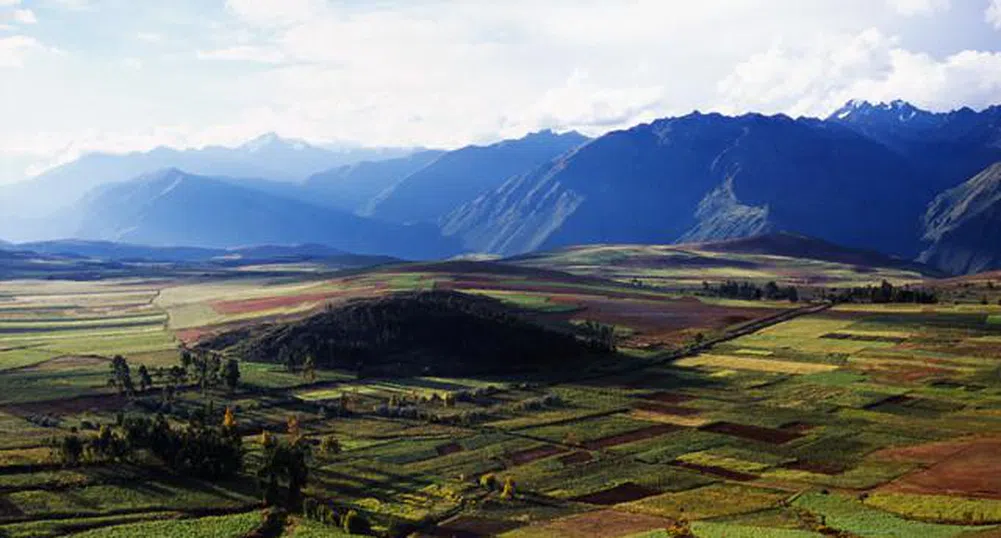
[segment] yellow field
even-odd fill
[[[837,369],[838,365],[799,362],[721,355],[705,354],[676,361],[675,365],[685,367],[714,368],[757,371],[771,373],[808,374],[833,371]]]

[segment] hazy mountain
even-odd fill
[[[507,140],[487,146],[468,146],[442,155],[426,166],[414,172],[383,191],[361,213],[392,222],[434,222],[454,209],[499,186],[512,175],[531,170],[586,142],[587,138],[576,132],[558,134],[548,130],[530,134],[518,140]]]
[[[446,153],[439,150],[424,150],[408,156],[380,161],[367,161],[338,167],[311,175],[306,180],[300,193],[319,203],[320,202],[352,212],[359,212],[379,194],[412,174],[425,167]]]
[[[90,193],[70,211],[79,221],[76,237],[163,246],[181,245],[223,248],[244,245],[317,243],[355,253],[370,254],[385,254],[409,258],[436,257],[454,252],[455,246],[442,238],[432,226],[402,226],[368,220],[340,211],[270,194],[235,184],[229,180],[189,174],[176,169],[167,169],[118,184],[101,187]]]
[[[929,206],[924,216],[924,240],[931,244],[920,256],[921,261],[957,274],[979,272],[984,270],[1001,268],[1001,190],[1001,161],[989,167],[966,182],[941,194]]]
[[[918,233],[917,216],[934,193],[920,187],[920,174],[901,156],[872,139],[834,123],[750,114],[738,117],[695,113],[607,134],[537,170],[513,177],[498,189],[453,212],[444,221],[443,232],[460,237],[468,249],[508,254],[581,243],[657,243],[718,239],[758,234],[775,229],[787,229],[851,246],[878,249],[893,253],[916,254]]]
[[[396,157],[406,154],[410,150],[385,148],[354,148],[332,149],[320,148],[299,140],[285,139],[271,133],[263,135],[235,148],[212,146],[201,149],[180,150],[162,147],[149,151],[124,154],[90,153],[71,162],[52,169],[36,177],[6,186],[0,187],[0,212],[6,215],[33,216],[45,215],[60,208],[69,206],[94,187],[106,184],[125,181],[148,172],[169,168],[183,169],[195,174],[216,176],[264,178],[280,181],[300,181],[309,175],[322,170],[367,160]]]

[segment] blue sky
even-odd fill
[[[88,152],[145,150],[160,145],[195,147],[211,144],[233,145],[267,131],[317,142],[451,147],[519,135],[542,128],[577,129],[592,134],[694,109],[824,115],[851,97],[885,101],[900,97],[934,110],[1001,103],[1001,0],[577,0],[439,1],[209,0],[0,0],[0,182],[13,180]]]

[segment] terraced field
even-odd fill
[[[451,262],[444,264],[414,264],[346,275],[312,275],[292,280],[243,276],[205,281],[191,279],[5,283],[0,304],[0,533],[9,536],[251,536],[263,526],[256,470],[261,463],[261,431],[282,437],[291,416],[314,447],[305,495],[367,518],[379,533],[417,532],[432,536],[670,536],[685,532],[701,537],[909,536],[985,536],[1001,530],[1001,462],[1001,326],[993,322],[1001,307],[971,303],[915,306],[845,305],[805,315],[732,339],[738,329],[796,304],[706,300],[654,288],[531,269]],[[119,414],[147,414],[160,407],[162,379],[149,392],[127,399],[108,387],[110,356],[122,353],[134,367],[165,368],[178,364],[177,343],[248,323],[283,320],[360,296],[426,288],[451,289],[500,297],[539,322],[592,320],[614,325],[621,345],[617,356],[556,378],[540,376],[460,378],[433,377],[360,379],[346,371],[291,372],[275,364],[241,363],[241,384],[234,390],[181,385],[170,408],[173,421],[211,403],[216,421],[227,406],[234,412],[247,452],[245,469],[237,479],[212,484],[135,463],[93,463],[64,468],[48,443],[75,428],[90,435]],[[287,536],[337,536],[338,528],[295,515],[280,532]],[[340,451],[320,450],[323,438],[336,438]],[[392,414],[385,408],[401,404],[412,412]],[[514,492],[500,493],[508,479]]]

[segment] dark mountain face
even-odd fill
[[[78,237],[155,245],[185,245],[207,247],[229,247],[240,245],[318,243],[346,251],[369,254],[387,254],[411,258],[436,257],[453,253],[456,247],[440,237],[434,227],[402,226],[371,221],[340,211],[268,194],[220,179],[193,175],[173,168],[123,183],[104,187],[92,192],[71,211],[79,220]]]
[[[303,186],[302,192],[318,203],[322,202],[350,212],[359,212],[375,199],[379,194],[441,157],[446,152],[437,150],[419,151],[409,156],[381,161],[369,161],[338,167],[315,174],[307,178]]]
[[[461,205],[496,188],[513,175],[533,169],[586,142],[587,138],[575,132],[557,134],[550,131],[542,131],[517,140],[510,140],[487,146],[470,146],[444,154],[426,166],[414,172],[382,191],[361,213],[392,222],[434,222]]]
[[[985,270],[1001,268],[1001,186],[1001,162],[997,162],[961,185],[942,193],[929,205],[924,217],[924,240],[931,244],[920,256],[920,260],[956,274],[980,272]]]
[[[776,116],[747,115],[736,118],[696,114],[668,119],[603,136],[546,167],[512,178],[501,187],[452,213],[444,222],[444,233],[460,237],[468,248],[510,254],[580,243],[667,243],[682,240],[704,240],[753,235],[773,229],[788,229],[852,246],[874,248],[893,253],[916,253],[918,232],[916,217],[932,193],[912,187],[918,174],[905,159],[871,138],[835,124]]]

